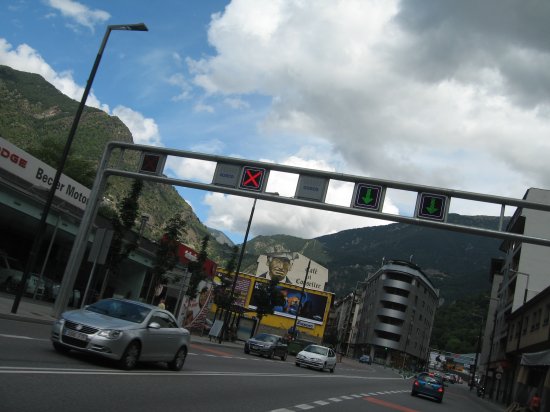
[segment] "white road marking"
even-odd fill
[[[26,336],[18,335],[0,334],[0,337],[16,339],[32,340],[43,341],[49,341],[49,339],[37,338],[30,337]]]
[[[296,405],[295,408],[297,408],[301,410],[307,410],[312,409],[315,407],[307,404],[299,404],[301,405]]]
[[[315,404],[316,404],[320,406],[325,406],[330,404],[331,403],[321,400],[317,401],[311,402]]]

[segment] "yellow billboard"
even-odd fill
[[[281,334],[288,332],[294,325],[295,320],[299,332],[303,335],[308,335],[313,338],[322,339],[325,329],[333,299],[333,293],[305,288],[301,309],[296,321],[296,315],[302,287],[287,284],[279,283],[277,287],[286,299],[283,305],[274,307],[274,314],[263,316],[261,324],[267,326],[281,330]],[[256,317],[255,292],[259,283],[267,283],[269,280],[241,273],[238,277],[235,289],[235,303],[245,309],[245,317]],[[223,269],[217,269],[220,275],[227,277],[227,272]]]

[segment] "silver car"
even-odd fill
[[[171,313],[154,306],[134,301],[119,299],[104,299],[82,309],[64,312],[59,319],[55,321],[52,327],[51,338],[54,348],[59,352],[67,352],[73,350],[90,353],[116,360],[121,368],[129,370],[136,366],[138,361],[161,362],[167,362],[170,369],[178,371],[183,367],[190,344],[190,335],[189,331],[179,326]]]
[[[336,365],[336,355],[333,349],[315,344],[310,344],[296,355],[295,362],[296,366],[305,366],[318,369],[321,371],[328,368],[332,374],[334,372]]]

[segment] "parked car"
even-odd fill
[[[24,269],[23,265],[16,259],[8,255],[4,250],[0,250],[0,289],[8,293],[16,293],[23,277]],[[41,297],[45,295],[45,281],[35,274],[30,273],[27,279],[24,291],[25,294],[32,295],[36,292],[37,295]]]
[[[412,387],[411,396],[423,395],[434,398],[437,402],[441,403],[444,395],[444,385],[443,380],[439,377],[436,376],[432,373],[424,372],[415,376]]]
[[[357,360],[361,363],[372,364],[372,360],[370,356],[368,355],[363,355]]]
[[[305,366],[318,369],[321,371],[328,368],[332,374],[334,372],[336,365],[336,355],[333,349],[315,344],[309,345],[297,354],[295,362],[296,366]]]
[[[111,298],[99,301],[82,309],[64,312],[53,324],[51,332],[51,340],[56,351],[64,353],[73,350],[90,353],[117,361],[120,367],[127,370],[134,368],[139,361],[167,362],[170,369],[178,371],[182,369],[187,355],[190,343],[190,335],[189,331],[179,326],[171,313],[154,306],[135,301]]]
[[[244,351],[246,354],[255,353],[261,356],[266,356],[269,358],[276,356],[285,362],[288,352],[288,345],[284,342],[282,337],[274,334],[261,333],[247,340],[244,346]]]

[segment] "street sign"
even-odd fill
[[[259,192],[263,191],[267,182],[268,174],[268,170],[264,168],[245,166],[242,169],[241,177],[239,183],[239,188],[241,189]]]
[[[229,187],[236,188],[238,183],[241,171],[242,166],[238,165],[221,163],[217,163],[212,183],[216,185]]]
[[[362,183],[356,183],[354,190],[353,201],[352,199],[351,207],[356,208],[366,209],[374,211],[381,211],[385,194],[385,188],[379,185],[366,184]]]
[[[322,177],[316,177],[304,175],[300,175],[296,189],[295,196],[296,198],[315,201],[324,202],[328,188],[329,179]]]
[[[150,174],[160,176],[163,171],[166,159],[166,155],[154,153],[142,152],[141,157],[139,169],[139,173]]]
[[[447,214],[450,202],[449,197],[442,195],[426,193],[418,193],[416,208],[415,213],[415,217],[419,218],[444,222],[447,220]]]

